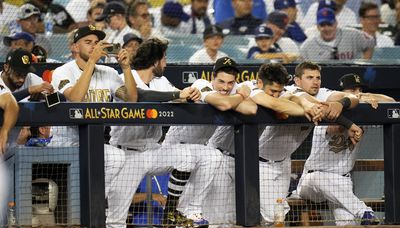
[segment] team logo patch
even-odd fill
[[[223,65],[232,65],[232,60],[229,58],[225,58],[223,62]]]
[[[92,30],[96,30],[96,27],[92,25],[88,25],[89,29]]]
[[[205,87],[201,89],[201,92],[208,92],[213,90],[209,87]]]
[[[64,86],[70,82],[67,78],[66,80],[61,80],[59,84],[58,89],[61,90]]]
[[[26,55],[25,55],[21,57],[22,63],[25,65],[30,64],[30,61],[28,56]]]

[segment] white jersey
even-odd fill
[[[158,148],[160,146],[158,143],[162,135],[162,125],[148,125],[146,126],[112,126],[110,134],[111,138],[109,143],[114,146],[120,146],[132,148],[136,148],[137,150],[144,151],[150,149]],[[166,77],[155,77],[146,85],[135,70],[132,70],[132,73],[136,82],[138,88],[145,90],[168,91],[177,91],[178,89],[171,84]]]
[[[31,86],[35,85],[39,85],[43,83],[43,82],[42,78],[33,73],[28,73],[26,77],[23,85],[19,88],[18,88],[14,91],[11,92],[16,92],[29,88]],[[24,102],[27,102],[29,97],[28,97],[20,101]],[[2,71],[0,71],[0,76],[2,73]]]
[[[11,92],[5,84],[1,77],[0,78],[0,95],[6,94],[7,93],[11,93]],[[1,75],[1,71],[0,73]]]
[[[111,97],[115,97],[115,92],[124,85],[123,80],[119,77],[118,72],[114,69],[110,67],[102,65],[96,65],[92,76],[90,82],[89,87],[84,99],[84,102],[111,102]],[[52,84],[55,89],[62,93],[67,89],[75,85],[81,75],[83,71],[80,69],[75,60],[73,60],[55,69],[53,73],[52,80]]]
[[[341,133],[330,135],[326,133],[328,126],[317,126],[314,130],[313,136],[312,147],[311,152],[305,164],[305,170],[322,171],[343,175],[349,173],[352,169],[354,165],[356,159],[355,158],[359,150],[361,143],[353,144],[348,137],[347,130],[345,130]]]
[[[259,144],[259,153],[262,158],[269,160],[275,161],[279,161],[283,160],[291,155],[302,143],[308,135],[312,129],[312,127],[309,123],[308,125],[290,125],[270,126],[266,126],[260,137]],[[335,91],[324,88],[320,88],[319,92],[315,97],[321,101],[326,101],[328,97]],[[300,88],[296,86],[292,85],[293,86],[286,86],[284,89],[296,95],[300,95],[305,92]]]
[[[217,148],[224,151],[228,151],[231,155],[235,153],[234,146],[234,137],[233,126],[219,126],[215,131],[215,132],[212,136],[209,141],[209,145],[214,148]],[[246,81],[241,83],[236,87],[240,88],[243,84],[249,87],[251,91],[250,97],[252,97],[258,94],[259,93],[263,93],[263,91],[262,90],[257,88],[257,82],[258,81],[255,80],[251,81]]]
[[[190,58],[189,61],[189,63],[212,63],[214,64],[217,59],[228,56],[227,55],[227,54],[221,51],[218,51],[214,61],[208,54],[206,50],[206,48],[202,48],[194,53]]]
[[[168,144],[176,143],[191,144],[206,144],[214,132],[217,127],[216,125],[202,125],[200,126],[171,126],[166,135],[163,143]],[[198,79],[193,83],[191,87],[197,88],[201,94],[201,101],[205,104],[205,97],[212,93],[218,92],[214,90],[211,82],[203,79]],[[236,92],[236,84],[232,91]]]

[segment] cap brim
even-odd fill
[[[189,15],[185,13],[183,13],[180,18],[181,18],[181,20],[186,22],[190,19],[190,15]]]
[[[98,21],[104,21],[107,16],[106,14],[103,14],[101,15],[94,20],[96,21],[100,22]]]
[[[203,37],[203,39],[207,39],[211,37],[218,36],[224,37],[224,35],[221,31],[220,33],[217,33],[209,34]]]
[[[256,34],[255,39],[263,38],[267,38],[271,39],[272,37],[272,35],[257,35]]]
[[[32,72],[36,72],[36,69],[31,65],[30,67],[26,68],[20,68],[22,67],[16,68],[14,68],[12,69],[18,73],[23,74],[27,74]]]
[[[142,41],[144,40],[138,37],[133,37],[131,38],[125,42],[124,43],[122,47],[124,48],[129,42],[134,41],[132,40],[139,42],[140,43],[144,42]]]
[[[322,23],[328,23],[332,25],[335,23],[335,20],[321,19],[317,21],[317,24],[320,25]]]

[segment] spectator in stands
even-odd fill
[[[146,39],[153,37],[160,36],[161,32],[154,28],[153,27],[152,17],[149,11],[149,3],[145,0],[135,0],[137,1],[132,1],[128,9],[128,22],[132,29],[139,31],[141,38]]]
[[[361,225],[375,225],[379,223],[372,210],[353,193],[353,184],[350,172],[352,171],[357,157],[360,151],[360,144],[350,140],[348,132],[341,126],[329,125],[331,126],[318,126],[314,129],[311,153],[304,166],[304,170],[298,186],[297,191],[302,198],[318,202],[328,200],[328,204],[334,215],[337,226],[359,225],[357,219],[361,219]],[[363,93],[363,88],[368,87],[363,82],[361,77],[355,74],[346,74],[340,78],[339,83],[343,92],[349,93],[357,96],[360,100],[360,102],[369,103],[376,109],[379,102],[394,102],[393,98],[381,94]],[[366,127],[364,131],[369,130]]]
[[[378,6],[377,4],[370,2],[363,2],[360,7],[359,10],[359,14],[360,20],[362,27],[362,31],[363,31],[371,36],[375,39],[376,43],[376,47],[392,47],[395,45],[394,44],[393,40],[389,37],[380,33],[378,30],[379,29],[379,25],[381,22],[381,17]]]
[[[143,41],[143,39],[132,33],[127,33],[129,34],[124,35],[123,39],[124,41],[123,48],[126,49],[129,55],[131,60],[131,64],[136,55],[137,50],[139,47],[139,46]]]
[[[318,61],[335,59],[339,60],[366,59],[371,59],[375,42],[373,38],[364,32],[351,28],[345,28],[337,27],[337,23],[334,11],[329,8],[324,8],[318,11],[317,20],[317,24],[320,36],[309,37],[303,44],[300,51],[302,57],[306,60],[313,60]]]
[[[20,132],[19,136],[17,140],[17,144],[21,145],[38,147],[42,147],[46,146],[50,143],[52,138],[51,133],[51,126],[42,126],[38,127],[24,127]]]
[[[20,25],[21,29],[22,32],[26,32],[30,34],[34,37],[35,43],[43,47],[47,50],[47,51],[50,56],[52,52],[52,48],[49,39],[43,34],[38,34],[38,30],[39,32],[43,28],[41,24],[40,22],[39,24],[40,13],[39,9],[33,5],[28,3],[23,5],[19,8],[17,23]]]
[[[33,5],[39,9],[42,15],[41,18],[44,18],[46,13],[49,11],[53,14],[55,24],[53,29],[55,33],[66,33],[76,27],[74,19],[71,16],[63,6],[59,4],[55,4],[54,5],[53,0],[29,0],[25,2]]]
[[[20,33],[15,33],[12,35],[3,37],[3,41],[4,47],[0,50],[1,56],[6,56],[6,55],[10,50],[14,50],[20,48],[21,48],[27,51],[31,52],[34,45],[34,40],[33,36],[26,32],[18,32]]]
[[[16,21],[17,17],[18,7],[14,5],[10,4],[6,2],[0,1],[1,6],[0,15],[0,33],[3,34],[12,34],[19,31],[18,24]]]
[[[90,8],[91,2],[97,1],[95,0],[69,0],[65,8],[68,12],[76,22],[81,22],[86,20],[87,16],[86,11],[87,13]],[[106,0],[104,0],[103,2],[104,4]]]
[[[396,12],[396,16],[397,24],[396,28],[397,30],[395,36],[395,45],[398,46],[400,45],[400,1],[398,0],[396,0],[395,6]]]
[[[289,20],[286,32],[284,36],[291,38],[293,40],[298,43],[302,43],[307,37],[304,32],[300,25],[296,22],[298,10],[297,9],[295,0],[275,0],[274,2],[274,6],[275,10],[280,10],[285,12],[288,16]]]
[[[28,96],[30,100],[38,100],[43,99],[43,93],[49,94],[53,92],[53,88],[48,82],[44,82],[40,77],[33,73],[34,69],[32,65],[32,54],[26,50],[20,49],[15,49],[17,50],[10,51],[6,57],[6,61],[3,66],[3,71],[0,71],[1,77],[8,89],[12,92],[15,97],[17,101],[23,100],[25,101]]]
[[[96,18],[100,17],[102,13],[105,6],[105,0],[92,0],[90,3],[89,9],[87,11],[86,18],[82,20],[77,23],[77,27],[81,27],[90,25],[94,25],[97,28],[101,30],[104,30],[106,26],[104,22],[105,21],[96,21]],[[79,11],[81,10],[77,10],[75,11]]]
[[[161,17],[158,21],[155,17],[155,27],[160,31],[162,35],[166,36],[171,35],[175,35],[190,34],[191,28],[188,22],[191,16],[184,12],[181,4],[177,2],[168,2],[167,0],[161,9]]]
[[[234,10],[232,6],[232,1],[220,0],[215,0],[211,1],[212,5],[208,8],[213,8],[214,12],[215,22],[218,24],[235,16]],[[252,12],[251,14],[255,17],[263,21],[267,18],[266,6],[266,2],[263,1],[265,0],[254,0],[253,3]]]
[[[107,26],[109,30],[105,30],[106,34],[106,41],[109,43],[119,43],[122,47],[123,43],[123,36],[128,33],[134,33],[140,36],[139,32],[130,28],[127,22],[126,17],[126,6],[121,3],[113,1],[106,4],[101,16],[95,19],[98,21],[105,21]]]
[[[276,51],[277,52],[286,53],[292,55],[299,55],[299,49],[296,43],[291,39],[287,37],[282,37],[286,30],[288,23],[289,20],[287,14],[281,11],[272,11],[268,16],[268,18],[265,24],[266,26],[267,27],[271,29],[273,33],[273,47]],[[256,46],[255,40],[251,40],[249,43],[249,48]]]
[[[212,16],[208,14],[207,7],[208,9],[208,4],[209,0],[191,0],[191,3],[184,7],[184,11],[188,14],[192,16],[191,17],[188,23],[189,23],[192,29],[191,32],[193,34],[200,34],[204,32],[205,28],[213,24],[215,24]]]
[[[203,35],[203,42],[204,48],[201,49],[197,51],[190,57],[189,62],[190,63],[215,63],[216,60],[223,57],[228,56],[224,52],[220,51],[219,50],[223,44],[224,40],[224,36],[221,28],[215,25],[211,25],[204,30]]]
[[[396,12],[395,5],[397,1],[398,0],[385,0],[387,1],[381,0],[382,3],[380,7],[380,11],[382,19],[382,22],[389,25],[391,27],[396,27],[397,23],[396,16]]]
[[[306,35],[308,36],[317,35],[312,31],[307,31],[308,28],[314,27],[316,19],[317,12],[321,9],[326,7],[330,8],[335,12],[338,24],[340,27],[353,26],[357,24],[357,17],[355,13],[349,8],[345,6],[347,0],[320,0],[318,2],[313,3],[308,10],[301,24],[301,27],[306,30]]]
[[[261,24],[262,20],[254,17],[252,14],[253,0],[232,0],[232,4],[234,9],[235,15],[234,17],[226,20],[218,24],[224,30],[224,33],[232,35],[245,35],[254,34],[255,28]]]

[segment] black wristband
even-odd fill
[[[23,89],[19,91],[15,92],[12,93],[16,100],[17,101],[23,100],[24,99],[29,96],[30,96],[29,89],[30,88],[25,88],[27,89]]]
[[[341,100],[337,101],[342,104],[344,110],[345,110],[349,109],[351,105],[351,101],[350,98],[346,97],[342,98]]]
[[[350,129],[353,124],[353,122],[349,119],[345,117],[342,115],[341,115],[336,119],[336,123],[341,125],[345,127],[346,129]]]
[[[180,91],[177,91],[173,92],[173,100],[181,98],[180,97]]]

